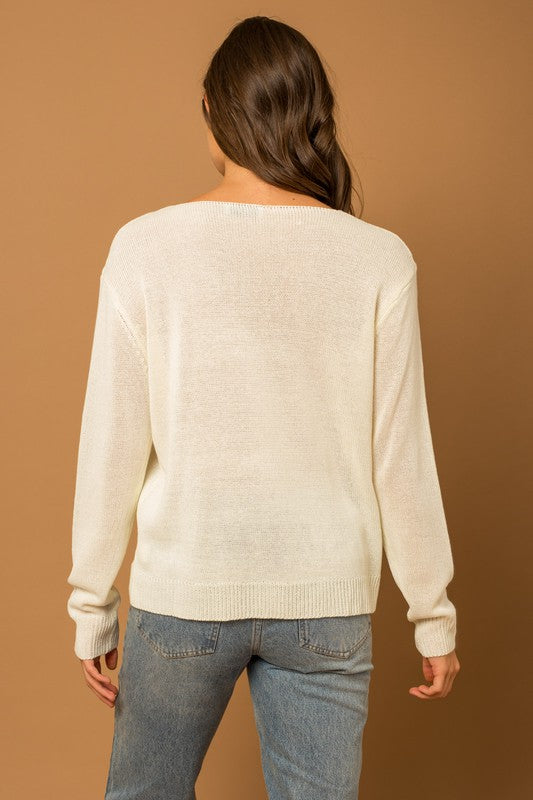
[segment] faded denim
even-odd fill
[[[246,667],[261,750],[261,762],[269,800],[357,800],[362,760],[362,737],[368,713],[368,701],[372,662],[372,614],[305,619],[245,619],[225,621],[196,621],[149,612],[130,605],[119,677],[119,692],[115,702],[114,734],[105,796],[105,800],[196,800],[195,784],[206,753],[233,692],[237,680]]]

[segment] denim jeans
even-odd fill
[[[269,800],[356,800],[362,763],[362,738],[368,712],[368,699],[372,662],[372,629],[370,613],[349,616],[296,619],[244,619],[225,621],[197,621],[145,611],[130,605],[114,712],[114,733],[105,800],[196,800],[195,785],[205,755],[217,729],[241,673],[246,668],[261,751],[261,762]]]

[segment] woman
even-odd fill
[[[241,672],[247,669],[270,799],[338,800],[357,797],[372,664],[371,615],[376,608],[383,547],[395,579],[407,602],[425,678],[433,683],[409,689],[420,700],[447,696],[459,666],[455,652],[456,612],[445,591],[454,569],[434,458],[425,397],[417,302],[416,264],[406,244],[393,232],[360,220],[351,209],[351,173],[335,135],[333,95],[317,52],[299,31],[272,19],[254,16],[237,24],[214,55],[204,80],[202,104],[211,156],[223,179],[215,189],[191,201],[170,205],[128,221],[115,235],[103,270],[80,439],[73,523],[73,562],[68,612],[76,623],[76,649],[88,686],[116,713],[106,799],[195,798],[195,779]],[[137,516],[138,541],[130,579],[130,604],[118,690],[101,672],[100,655],[111,670],[117,666],[119,592],[114,584]]]

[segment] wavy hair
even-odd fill
[[[324,67],[316,50],[302,33],[285,23],[265,16],[251,16],[237,23],[213,55],[202,82],[209,105],[209,113],[202,97],[202,109],[205,120],[220,148],[230,160],[252,172],[271,185],[311,196],[335,209],[339,209],[356,216],[352,204],[352,177],[348,161],[337,140],[334,114],[336,105],[334,95]],[[363,213],[363,198],[358,195]]]

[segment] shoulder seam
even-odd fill
[[[127,320],[124,310],[120,301],[116,290],[107,278],[103,269],[99,277],[107,286],[114,306],[123,325],[142,361],[144,368],[147,369],[147,362],[146,357],[136,335]]]
[[[387,317],[398,302],[403,296],[409,287],[411,286],[417,275],[417,267],[415,262],[413,261],[414,268],[412,274],[408,280],[403,286],[396,297],[390,304],[377,322],[376,325],[376,330],[379,329],[383,322]]]

